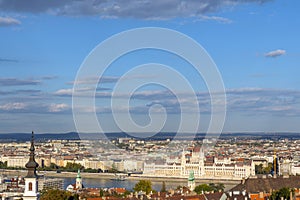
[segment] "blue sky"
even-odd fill
[[[299,66],[300,56],[300,18],[298,10],[300,2],[295,0],[186,0],[147,1],[135,0],[127,2],[119,0],[107,1],[83,1],[61,0],[46,1],[32,0],[0,0],[0,112],[0,133],[17,132],[59,132],[76,131],[72,114],[72,88],[77,72],[85,58],[97,45],[113,35],[133,28],[156,27],[172,29],[187,35],[203,46],[215,62],[223,79],[227,97],[227,114],[223,132],[254,131],[279,132],[288,131],[299,132],[300,108],[300,70]],[[128,71],[138,65],[154,62],[165,64],[175,69],[188,80],[197,94],[201,117],[199,131],[205,131],[210,118],[210,98],[202,78],[196,75],[187,62],[169,53],[155,50],[144,50],[127,54],[114,62],[104,75],[105,82],[98,87],[96,101],[98,118],[105,131],[119,131],[111,115],[110,96],[117,81]],[[146,125],[149,121],[148,111],[151,104],[166,106],[168,117],[163,131],[177,131],[180,118],[180,107],[174,95],[167,89],[153,84],[137,89],[135,96],[131,96],[130,109],[132,117],[137,124]],[[151,76],[137,76],[136,79],[147,79],[151,83]],[[119,116],[123,115],[123,105],[119,105]],[[193,105],[187,105],[193,111]]]

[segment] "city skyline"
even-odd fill
[[[129,4],[116,0],[109,3],[98,1],[55,1],[40,3],[35,0],[24,2],[2,0],[0,4],[0,32],[1,36],[0,57],[1,74],[0,79],[0,133],[19,132],[29,132],[33,129],[37,132],[61,132],[76,131],[72,114],[72,90],[76,75],[85,58],[97,45],[115,34],[135,28],[158,27],[170,29],[183,33],[202,45],[217,65],[223,80],[227,97],[227,115],[223,132],[254,132],[258,131],[273,132],[299,132],[300,128],[297,123],[300,119],[300,91],[298,61],[300,56],[298,35],[300,35],[298,5],[297,1],[268,0],[246,1],[227,0],[223,1],[173,1],[161,2],[133,1]],[[183,75],[190,83],[198,98],[201,117],[199,132],[205,131],[210,118],[210,97],[202,77],[195,74],[189,63],[167,52],[148,50],[143,50],[128,54],[115,61],[101,79],[101,85],[97,88],[96,107],[101,121],[109,132],[120,131],[113,121],[110,108],[110,97],[118,80],[128,71],[138,65],[149,63],[160,63],[171,67]],[[177,131],[180,115],[179,106],[171,92],[162,87],[150,85],[137,90],[130,103],[132,117],[139,124],[144,125],[149,122],[148,110],[151,105],[161,105],[166,107],[169,114],[167,126],[161,131]],[[151,81],[153,77],[145,75],[131,77],[131,81],[142,79]],[[193,117],[194,104],[187,105]],[[121,105],[117,111],[123,116],[123,109]]]

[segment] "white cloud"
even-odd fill
[[[271,51],[265,54],[265,57],[272,57],[273,58],[286,54],[286,51],[281,49],[276,49],[278,50]]]
[[[103,1],[95,0],[84,1],[62,0],[58,0],[46,1],[42,3],[38,0],[27,0],[25,5],[22,1],[4,0],[0,1],[0,6],[2,10],[7,11],[27,12],[38,13],[45,12],[60,15],[83,16],[99,16],[103,18],[132,18],[150,20],[163,20],[181,17],[197,17],[218,11],[227,7],[231,8],[238,5],[248,3],[256,3],[260,4],[271,0],[191,0],[187,1],[181,0],[132,0],[128,1],[120,0]],[[222,20],[217,18],[213,17],[212,20]]]
[[[48,107],[49,112],[54,113],[65,111],[69,109],[70,108],[69,105],[62,103],[60,104],[50,104],[49,109]]]
[[[0,105],[0,110],[9,111],[18,110],[22,110],[26,108],[28,106],[24,103],[19,102],[15,102],[13,103],[9,103],[2,105]]]
[[[0,17],[0,27],[3,26],[10,26],[15,25],[19,25],[22,23],[18,20],[10,17]]]
[[[231,20],[227,18],[216,16],[212,16],[202,15],[198,17],[200,18],[195,21],[216,21],[220,23],[228,24],[232,23],[232,20]]]
[[[74,89],[61,89],[54,92],[54,94],[58,96],[72,96],[73,90]]]

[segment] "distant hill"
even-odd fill
[[[76,140],[80,139],[78,133],[74,132],[70,132],[68,133],[49,133],[39,134],[35,134],[35,140],[40,141],[52,139],[64,140],[62,139],[69,140]],[[10,133],[8,134],[0,134],[0,140],[3,141],[29,141],[31,138],[31,133]]]
[[[111,139],[122,138],[134,138],[148,140],[161,140],[172,139],[176,136],[177,139],[183,139],[181,140],[189,139],[193,139],[200,140],[206,137],[206,133],[197,133],[196,136],[194,134],[184,133],[179,134],[172,132],[161,132],[156,134],[152,136],[152,134],[148,133],[135,133],[129,134],[122,132],[112,132],[104,134],[100,134],[90,133],[79,134],[76,132],[69,132],[67,133],[47,133],[35,134],[35,139],[38,141],[53,140],[57,139],[58,140],[69,140],[92,139],[90,140],[98,139],[102,139],[107,138]],[[214,137],[223,139],[234,138],[241,138],[262,139],[276,139],[287,138],[300,139],[300,133],[269,133],[261,132],[245,133],[241,133],[223,133],[219,136],[218,134],[209,134],[208,137]],[[0,136],[0,141],[29,141],[31,138],[31,133],[2,133]],[[140,138],[141,134],[145,138]]]

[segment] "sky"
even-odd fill
[[[300,108],[300,48],[300,14],[298,10],[300,2],[296,0],[159,0],[133,0],[129,1],[117,0],[106,1],[102,0],[54,0],[50,1],[32,0],[0,0],[0,133],[29,132],[34,129],[37,133],[56,133],[74,131],[79,131],[73,117],[72,96],[73,88],[78,73],[93,50],[105,41],[115,35],[132,29],[150,27],[162,28],[176,31],[187,36],[202,46],[214,62],[220,74],[226,95],[226,115],[223,132],[300,132]],[[212,102],[206,79],[196,72],[192,64],[175,54],[157,49],[143,49],[127,53],[112,61],[101,77],[95,75],[80,81],[82,93],[81,98],[86,99],[85,92],[92,91],[91,82],[97,81],[94,107],[83,106],[78,111],[85,132],[100,132],[89,119],[95,112],[102,132],[127,131],[128,108],[132,121],[142,127],[151,124],[152,131],[177,131],[183,115],[188,118],[184,128],[188,132],[193,120],[201,117],[197,131],[206,132],[212,116]],[[172,72],[176,72],[188,82],[196,96],[197,102],[192,101],[192,94],[183,88],[176,90],[171,88],[183,86],[177,76],[158,70],[150,63],[157,63],[169,67]],[[147,83],[138,86],[132,95],[126,88],[114,98],[118,100],[112,109],[111,103],[119,80],[123,81],[120,85],[131,87],[135,84]],[[140,73],[130,73],[136,66],[147,65]],[[170,80],[170,85],[163,86],[152,82]],[[105,51],[114,53],[118,47],[107,47]],[[102,54],[94,65],[101,65]],[[123,123],[121,127],[115,122],[116,118]],[[178,90],[182,99],[176,99]],[[174,41],[175,45],[180,45],[180,41]],[[133,40],[126,42],[133,43],[137,41]],[[190,49],[190,53],[194,53],[194,49]]]

